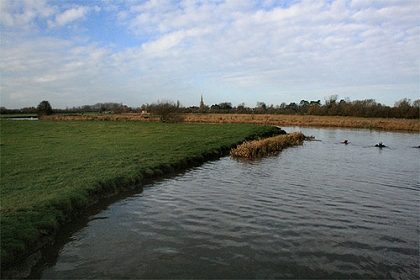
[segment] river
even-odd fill
[[[420,144],[420,134],[373,131],[362,129],[327,129],[288,127],[286,131],[301,131],[306,135],[314,135],[318,141],[306,141],[303,146],[288,148],[278,155],[248,162],[238,161],[228,157],[206,163],[175,177],[163,179],[143,187],[143,190],[113,203],[88,217],[51,250],[44,252],[47,256],[31,276],[45,279],[70,278],[172,278],[298,278],[368,278],[419,279],[420,193],[420,148],[414,148]],[[372,147],[381,140],[388,147],[382,148]],[[340,142],[349,139],[350,144],[345,145]]]

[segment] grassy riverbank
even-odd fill
[[[63,121],[13,121],[1,120],[1,130],[1,255],[2,269],[39,246],[41,242],[47,240],[58,228],[60,224],[81,211],[95,199],[105,194],[109,194],[140,183],[146,179],[181,170],[210,158],[219,156],[246,139],[250,139],[257,135],[262,136],[271,136],[279,131],[275,127],[245,124],[168,124],[145,122]]]

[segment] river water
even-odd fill
[[[233,278],[370,278],[419,279],[420,193],[420,149],[414,147],[420,144],[420,134],[396,133],[362,130],[299,128],[284,128],[315,136],[318,141],[305,142],[303,146],[286,149],[278,155],[251,162],[238,161],[227,157],[201,165],[173,178],[167,178],[144,187],[142,191],[113,203],[91,216],[59,246],[49,259],[32,276],[46,279],[57,278]],[[387,147],[380,149],[372,146],[382,140]],[[351,144],[340,144],[346,138]]]

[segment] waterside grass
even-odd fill
[[[17,121],[1,120],[0,124],[1,128],[1,186],[1,258],[2,270],[41,246],[56,232],[60,225],[79,213],[100,197],[140,184],[147,179],[179,171],[214,157],[218,157],[229,152],[231,148],[247,139],[277,135],[279,130],[271,126],[240,124],[170,124],[126,121],[122,122],[87,121]]]
[[[302,132],[294,132],[289,134],[274,136],[269,138],[251,141],[247,141],[239,145],[235,148],[231,149],[230,155],[235,158],[240,158],[253,159],[271,155],[276,155],[285,148],[298,145],[302,145],[304,140],[307,138]]]

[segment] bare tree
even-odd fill
[[[181,114],[180,105],[179,101],[175,103],[171,101],[158,101],[158,103],[149,105],[148,108],[151,113],[159,116],[160,117],[160,121],[166,123],[171,123],[182,122],[183,118]]]

